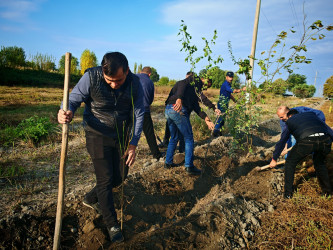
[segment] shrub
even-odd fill
[[[26,142],[31,140],[35,144],[39,143],[40,141],[44,139],[49,135],[54,132],[57,126],[56,124],[51,123],[50,118],[34,116],[29,118],[22,121],[16,128],[12,127],[7,127],[1,131],[0,135],[0,139],[1,143],[5,146],[14,145],[17,141],[21,140]]]

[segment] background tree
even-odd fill
[[[51,55],[50,55],[38,53],[35,55],[31,55],[29,56],[29,60],[27,63],[28,66],[32,68],[37,70],[52,71],[56,69],[55,59],[56,58]]]
[[[159,81],[160,77],[159,74],[158,74],[156,69],[152,67],[151,68],[151,72],[152,70],[150,78],[154,83]]]
[[[287,87],[289,91],[292,91],[293,88],[298,85],[306,84],[306,76],[304,75],[296,74],[292,73],[294,74],[290,74],[287,80]]]
[[[174,86],[177,81],[175,80],[170,80],[168,84],[170,86]]]
[[[313,97],[314,93],[315,93],[316,89],[313,85],[301,84],[297,85],[292,89],[293,94],[297,97],[302,98],[306,98]]]
[[[323,95],[326,97],[332,98],[333,96],[333,75],[327,79],[324,85],[323,91]]]
[[[285,93],[287,89],[287,85],[286,81],[281,78],[280,78],[276,80],[275,80],[271,86],[272,86],[271,91],[268,91],[273,93],[275,94],[280,95],[281,95]]]
[[[169,82],[169,78],[164,76],[160,78],[160,79],[157,83],[157,85],[162,86],[167,86]]]
[[[207,73],[207,69],[203,69],[199,71],[199,77],[201,78],[207,76],[205,75],[209,75]]]
[[[71,58],[71,68],[70,73],[74,75],[79,75],[80,73],[79,68],[78,70],[79,63],[78,58],[77,58],[73,56]],[[63,55],[59,61],[59,72],[63,74],[64,74],[65,70],[65,55]]]
[[[25,61],[26,58],[24,49],[16,46],[10,47],[6,47],[2,46],[0,52],[0,66],[5,67],[9,67],[14,68],[21,67],[25,66],[26,62]]]
[[[220,88],[222,84],[225,80],[225,78],[226,72],[222,70],[217,66],[213,67],[207,71],[207,76],[212,79],[212,87],[215,88]]]
[[[205,77],[205,70],[207,73],[206,72],[207,77],[208,77],[212,79],[212,87],[215,88],[220,88],[224,81],[225,81],[226,77],[227,70],[223,70],[221,69],[217,66],[215,66],[206,71],[205,69],[200,71],[199,74],[200,77]],[[231,86],[235,89],[239,89],[240,87],[240,79],[238,75],[236,74],[234,74],[234,76],[233,81]]]
[[[137,72],[140,73],[141,72],[143,67],[142,68],[142,64],[141,63],[138,67],[138,68]]]
[[[136,74],[137,72],[137,63],[135,62],[134,64],[133,73]]]
[[[82,54],[80,59],[81,75],[83,75],[86,69],[97,66],[97,58],[94,52],[90,51],[87,49],[85,50],[84,50]]]

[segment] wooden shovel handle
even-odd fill
[[[260,167],[259,171],[266,170],[264,169],[270,168],[270,167],[269,163],[268,165],[266,165],[262,167]],[[283,160],[278,162],[277,161],[276,165],[280,165],[285,163],[287,161]]]
[[[62,218],[64,203],[65,179],[65,170],[67,154],[68,138],[68,124],[63,124],[62,131],[62,136],[61,155],[59,173],[59,181],[58,198],[57,209],[55,229],[54,238],[53,250],[58,250],[60,246],[60,240],[62,224]],[[67,52],[65,58],[65,75],[64,82],[63,105],[63,110],[66,111],[68,110],[69,85],[70,75],[71,53]]]

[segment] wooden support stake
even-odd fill
[[[64,203],[65,181],[65,170],[67,154],[68,138],[68,124],[63,124],[62,131],[62,136],[61,155],[59,171],[59,181],[58,198],[57,209],[55,229],[54,238],[53,250],[58,250],[60,246],[60,242],[62,223],[62,218]],[[68,110],[69,85],[70,77],[71,53],[67,52],[65,58],[65,76],[64,81],[63,104],[63,110],[66,111]]]

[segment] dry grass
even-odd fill
[[[320,197],[316,191],[316,186],[314,183],[306,182],[300,189],[292,200],[280,202],[277,208],[272,214],[268,214],[262,218],[262,226],[257,234],[255,248],[262,249],[331,249],[332,245],[333,227],[333,222],[332,218],[333,214],[333,199],[329,199],[324,197]]]
[[[270,214],[268,213],[262,217],[262,222],[261,227],[257,233],[253,248],[260,249],[331,249],[333,246],[333,198],[321,196],[321,189],[316,177],[312,177],[315,173],[312,160],[308,157],[306,164],[307,170],[303,167],[298,167],[298,172],[295,179],[298,184],[297,191],[292,200],[281,200],[274,212]],[[330,102],[325,102],[321,109],[325,113],[326,121],[329,126],[333,126],[333,113],[328,113]],[[327,157],[327,165],[332,185],[333,183],[333,151]],[[293,106],[288,104],[291,108]]]

